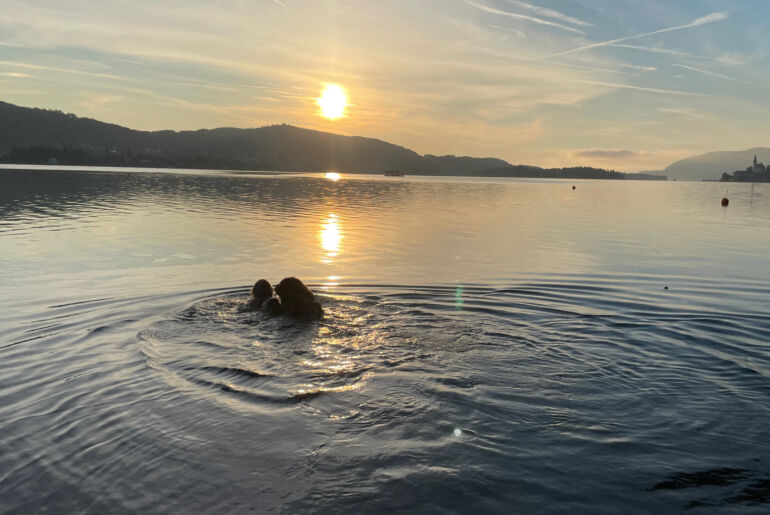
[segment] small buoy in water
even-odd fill
[[[726,197],[725,197],[721,199],[721,206],[725,207],[729,205],[729,199]]]
[[[575,184],[574,186],[573,184],[572,189],[575,190],[576,188]]]
[[[668,290],[670,288],[668,286],[664,286],[664,290]]]

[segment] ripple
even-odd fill
[[[125,173],[107,175],[0,173],[0,225],[3,248],[0,301],[0,511],[113,512],[383,511],[469,512],[607,512],[650,513],[702,507],[735,512],[766,511],[770,420],[770,284],[766,279],[767,210],[757,204],[751,218],[706,208],[710,185],[627,185],[590,182],[581,188],[584,205],[562,203],[558,183],[343,180],[333,184],[306,176],[296,178]],[[290,271],[308,279],[328,314],[322,322],[304,323],[245,310],[248,277],[280,277]],[[339,221],[331,258],[319,234],[333,213]],[[662,196],[633,196],[648,187]],[[619,211],[616,192],[627,200]]]
[[[641,295],[629,303],[627,290],[618,284],[591,285],[542,282],[502,289],[477,285],[465,288],[459,310],[454,286],[347,285],[318,295],[328,314],[322,322],[303,323],[246,309],[246,287],[133,298],[100,298],[51,305],[44,316],[25,322],[8,334],[16,347],[4,349],[6,378],[1,383],[4,444],[23,449],[28,427],[47,435],[33,447],[49,451],[9,453],[3,460],[24,483],[0,479],[0,492],[25,492],[39,483],[29,478],[78,473],[78,466],[116,481],[110,489],[118,506],[128,506],[122,473],[148,488],[137,507],[161,500],[161,494],[137,474],[161,478],[170,458],[187,467],[215,441],[227,464],[241,463],[242,442],[256,441],[267,448],[244,451],[244,456],[281,463],[275,474],[287,474],[305,485],[291,507],[333,506],[341,485],[352,485],[347,502],[375,507],[380,494],[460,476],[469,492],[489,491],[489,508],[498,509],[512,500],[500,488],[499,479],[527,473],[538,479],[518,484],[520,491],[547,492],[565,506],[582,502],[581,485],[600,480],[595,471],[610,467],[617,480],[601,474],[604,492],[627,491],[629,476],[611,463],[647,459],[639,474],[660,473],[666,453],[656,449],[662,444],[680,447],[683,462],[721,442],[723,456],[765,440],[767,419],[752,414],[770,412],[767,349],[757,340],[769,330],[762,319],[731,312],[658,304],[656,294]],[[760,473],[742,479],[746,492],[732,495],[736,503],[763,502]],[[198,465],[190,479],[208,477],[216,470],[224,480],[237,478],[211,463]],[[657,480],[640,506],[660,506],[666,480]],[[692,497],[687,502],[730,504],[729,498]],[[578,472],[584,476],[570,488],[562,480]],[[184,491],[188,483],[181,479],[165,487]],[[279,486],[264,469],[255,476]],[[91,480],[91,489],[104,489],[103,481]],[[417,495],[407,505],[429,502]]]

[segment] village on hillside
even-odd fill
[[[752,166],[747,167],[746,170],[742,170],[736,171],[731,174],[726,172],[721,175],[720,182],[770,182],[770,167],[765,167],[764,163],[758,163],[756,154],[755,154]]]

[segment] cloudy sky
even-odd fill
[[[500,157],[511,162],[550,166],[590,165],[627,170],[655,170],[688,155],[715,150],[734,150],[770,144],[770,2],[763,0],[124,0],[0,0],[0,99],[20,105],[53,108],[141,129],[191,129],[224,126],[255,127],[278,123],[379,138],[425,153]],[[329,81],[347,88],[351,104],[344,119],[329,121],[318,116],[315,99]]]

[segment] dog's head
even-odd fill
[[[252,299],[258,300],[262,300],[267,299],[273,296],[273,287],[268,281],[264,279],[259,279],[254,285],[251,290],[251,295]]]
[[[276,288],[276,292],[281,299],[281,303],[289,309],[293,307],[308,302],[314,302],[315,299],[313,294],[302,281],[294,277],[283,278]]]

